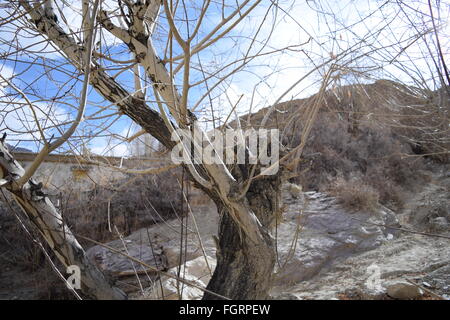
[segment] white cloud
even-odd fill
[[[14,51],[24,49],[33,55],[52,59],[58,59],[62,58],[61,53],[51,45],[47,38],[42,36],[35,32],[23,27],[21,22],[13,21],[11,23],[2,26],[0,32],[0,38],[1,40],[0,49],[8,53],[12,47]],[[55,1],[56,6],[55,13],[58,17],[59,25],[67,33],[77,39],[81,39],[81,27],[82,19],[81,0],[75,1]],[[0,8],[0,19],[8,19],[17,14],[13,8],[9,8],[5,6]],[[111,46],[115,44],[116,40],[110,33],[104,32],[102,36],[103,45]],[[110,0],[101,2],[104,9],[112,9],[117,8],[117,1]],[[113,18],[114,22],[117,22],[117,18]]]
[[[0,65],[0,72],[1,76],[7,80],[11,80],[11,79],[14,75],[14,69],[6,65]],[[0,78],[0,88],[4,88],[8,86],[7,82]]]
[[[131,153],[130,146],[128,143],[105,137],[95,138],[91,140],[91,144],[90,151],[94,154],[105,156],[128,157]]]

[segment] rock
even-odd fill
[[[416,286],[410,283],[406,282],[397,282],[387,286],[387,294],[391,297],[395,299],[400,299],[404,300],[415,299],[421,297],[423,294],[423,290]]]
[[[437,231],[450,231],[449,223],[450,219],[450,202],[446,188],[434,186],[429,193],[425,193],[416,199],[417,206],[409,214],[409,222],[413,225],[415,229],[422,230],[431,229]]]
[[[292,199],[292,195],[285,191],[282,198],[286,208],[282,223],[277,227],[277,249],[281,267],[276,270],[275,285],[287,285],[312,278],[323,269],[329,267],[338,261],[353,255],[377,248],[384,243],[399,236],[399,231],[387,228],[379,225],[399,226],[395,213],[387,208],[382,207],[374,212],[350,212],[341,206],[335,198],[319,192],[304,192],[302,199]]]
[[[398,230],[381,227],[370,231],[386,236],[389,241],[384,241],[380,246],[364,251],[360,246],[347,258],[338,246],[339,253],[336,257],[318,249],[322,247],[318,244],[313,250],[318,252],[314,258],[305,248],[305,244],[310,243],[313,238],[317,238],[317,234],[312,233],[307,220],[316,213],[318,219],[322,213],[337,209],[331,198],[327,200],[325,195],[314,192],[305,192],[304,197],[309,204],[303,206],[292,201],[290,196],[283,199],[288,205],[286,223],[296,212],[303,228],[299,234],[297,244],[297,254],[290,255],[299,262],[296,275],[295,264],[290,265],[290,274],[271,290],[272,296],[276,292],[291,292],[304,299],[316,299],[320,300],[338,298],[382,300],[391,299],[386,292],[386,288],[391,284],[405,281],[405,277],[409,278],[445,299],[450,299],[450,247],[447,240],[404,232],[399,236]],[[440,184],[429,184],[409,201],[407,206],[397,216],[382,207],[368,220],[380,224],[384,224],[398,226],[397,218],[401,219],[404,229],[427,230],[430,217],[445,217],[450,223],[448,193],[440,189]],[[288,238],[282,239],[287,233],[282,231],[278,241],[279,252],[286,252],[286,241],[294,239],[292,235]],[[341,218],[348,215],[333,213],[329,216],[339,216],[337,226],[342,229]],[[340,234],[337,229],[330,225],[328,229],[329,235]],[[316,206],[318,212],[305,212],[308,206]],[[289,277],[303,280],[289,285]],[[303,250],[304,262],[300,261],[299,250]],[[374,290],[373,284],[380,284],[381,290]],[[310,273],[303,278],[298,275],[306,271]],[[349,225],[347,233],[357,225]],[[355,217],[361,220],[361,213],[356,213]],[[328,236],[321,232],[321,240]],[[326,229],[317,223],[317,229]],[[446,186],[446,191],[450,186],[449,179]],[[321,265],[317,257],[324,261]],[[387,216],[380,212],[386,211]],[[419,290],[414,286],[413,291]],[[333,221],[328,220],[332,226]],[[282,258],[280,264],[284,264]]]
[[[384,288],[377,289],[373,288],[369,289],[365,286],[359,286],[355,283],[348,286],[347,288],[343,286],[334,294],[340,300],[386,300],[387,297]],[[318,297],[313,297],[316,299]]]
[[[301,298],[296,295],[292,293],[286,292],[276,295],[274,295],[270,296],[270,300],[302,300]]]
[[[162,276],[161,281],[156,281],[152,287],[146,289],[142,299],[157,300],[179,300],[181,295],[181,300],[198,300],[202,298],[203,294],[203,290],[180,282],[177,285],[177,280],[166,276]],[[210,257],[206,257],[202,256],[190,261],[186,263],[184,268],[181,269],[180,277],[202,288],[205,288],[210,279],[215,267],[215,260]],[[178,268],[174,267],[167,272],[175,276],[178,274]]]
[[[157,224],[150,227],[141,229],[134,232],[122,240],[118,239],[107,243],[107,246],[133,257],[158,270],[166,270],[179,265],[180,255],[182,252],[182,261],[189,261],[203,255],[203,251],[191,216],[188,220],[187,236],[184,234],[183,247],[180,252],[180,234],[181,224],[180,220],[176,219]],[[123,272],[133,272],[135,267],[138,270],[147,269],[138,263],[133,262],[124,255],[113,252],[106,248],[101,246],[95,246],[87,250],[87,255],[91,260],[95,261],[100,268],[108,273],[115,274]],[[217,215],[210,213],[211,209],[206,209],[206,211],[199,210],[196,214],[197,221],[211,221],[211,224],[207,224],[198,225],[203,245],[207,255],[211,256],[215,256],[215,249],[214,242],[211,236],[213,230],[217,230],[214,226],[217,222]]]
[[[439,294],[444,295],[450,295],[450,266],[447,262],[447,264],[434,270],[434,271],[428,273],[423,279],[423,284],[427,283],[429,286],[433,287],[433,291]]]
[[[450,230],[450,225],[446,218],[444,217],[437,217],[435,218],[431,218],[429,224],[430,224],[430,228],[434,231],[439,231],[443,232],[448,231]]]
[[[140,243],[136,243],[126,244],[126,248],[120,240],[117,240],[106,244],[122,253],[122,254],[112,252],[108,249],[100,246],[96,246],[87,250],[87,254],[90,259],[96,262],[99,268],[111,274],[115,274],[123,272],[133,272],[135,267],[138,270],[143,270],[140,264],[132,261],[123,255],[125,254],[138,259],[144,263],[159,270],[162,270],[167,267],[165,256],[161,248],[157,248],[153,251],[149,245]]]

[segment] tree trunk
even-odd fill
[[[221,217],[219,228],[219,241],[217,251],[217,267],[206,289],[232,299],[252,300],[257,299],[266,299],[269,293],[275,261],[275,251],[273,238],[270,233],[278,208],[280,193],[280,176],[271,176],[254,182],[250,188],[244,200],[258,218],[262,225],[260,229],[265,241],[257,244],[248,239],[243,239],[244,235],[221,203],[216,202]],[[218,297],[205,292],[203,300],[218,299]]]

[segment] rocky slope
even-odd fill
[[[441,172],[432,182],[424,186],[421,192],[414,195],[408,200],[409,206],[403,211],[396,215],[403,229],[423,232],[424,234],[408,232],[401,232],[398,238],[393,238],[374,249],[345,259],[340,258],[336,260],[333,267],[322,270],[315,277],[291,286],[282,286],[274,289],[274,296],[296,299],[337,299],[341,298],[358,299],[389,299],[389,288],[398,283],[410,283],[408,298],[418,298],[411,288],[421,287],[422,296],[437,299],[450,299],[450,214],[449,210],[450,196],[450,177]],[[441,222],[437,230],[434,222],[438,217]],[[373,281],[379,277],[378,288],[374,288]],[[416,221],[419,215],[421,222]]]

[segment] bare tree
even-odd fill
[[[10,191],[61,261],[66,265],[76,264],[82,267],[82,279],[87,293],[97,298],[123,299],[124,295],[110,284],[97,268],[86,258],[83,250],[37,183],[31,178],[48,153],[66,146],[75,150],[90,139],[111,134],[109,128],[126,116],[141,127],[142,132],[123,140],[131,141],[142,133],[149,133],[170,151],[176,144],[177,129],[194,130],[207,137],[206,128],[198,123],[195,114],[201,110],[207,113],[214,128],[225,129],[241,100],[231,101],[227,91],[235,75],[242,71],[251,72],[250,63],[261,58],[278,60],[283,52],[302,56],[313,65],[266,109],[260,125],[264,127],[275,113],[277,104],[311,74],[317,74],[319,91],[306,113],[307,124],[304,128],[300,143],[295,146],[283,146],[279,162],[280,170],[277,175],[265,175],[263,166],[253,164],[183,163],[189,178],[216,203],[220,217],[217,266],[203,298],[216,299],[215,293],[233,299],[264,299],[268,297],[275,262],[274,245],[270,230],[280,206],[280,186],[282,181],[296,174],[295,170],[328,86],[348,75],[359,75],[377,71],[381,68],[372,64],[383,53],[391,53],[389,44],[376,42],[378,35],[387,30],[389,19],[374,31],[347,42],[343,47],[336,37],[329,42],[331,47],[324,46],[314,34],[307,36],[295,45],[283,45],[273,48],[269,43],[275,24],[283,18],[299,24],[277,0],[265,4],[260,0],[241,0],[231,4],[206,0],[199,2],[148,0],[130,1],[82,0],[80,9],[63,1],[46,0],[42,1],[17,0],[9,3],[10,16],[0,23],[11,33],[9,51],[3,52],[3,59],[21,65],[13,79],[20,79],[26,68],[39,68],[40,77],[52,80],[54,91],[43,93],[36,89],[38,79],[23,79],[20,84],[6,75],[1,76],[1,84],[9,89],[4,98],[12,108],[4,111],[10,113],[21,111],[24,117],[21,129],[8,128],[22,140],[24,134],[35,142],[40,151],[32,165],[24,171],[1,141],[0,165],[3,171],[2,187]],[[406,46],[432,31],[419,29],[413,36],[398,40],[398,44]],[[68,119],[55,116],[57,104],[67,106],[71,111]],[[57,59],[40,58],[34,49],[57,55]],[[238,55],[229,57],[226,50],[243,40],[238,47]],[[447,70],[442,53],[439,59],[442,80]],[[95,134],[80,134],[80,130],[89,130],[89,121]],[[216,104],[219,95],[230,101],[226,104]],[[331,15],[318,6],[317,11],[326,18]],[[88,102],[95,111],[85,114]],[[235,116],[234,126],[241,126],[239,117]],[[203,144],[202,137],[193,143],[198,147]],[[261,77],[260,84],[267,85],[266,78]],[[219,120],[217,111],[226,114]],[[331,34],[338,35],[338,30],[330,29]],[[23,39],[36,38],[27,44]],[[280,72],[276,67],[269,74]]]

